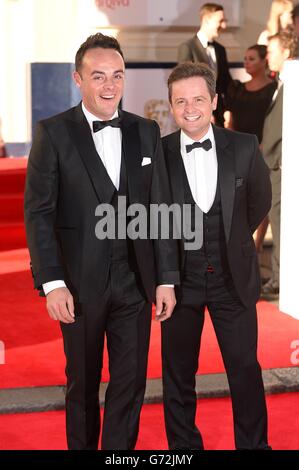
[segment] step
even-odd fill
[[[11,194],[24,192],[26,173],[27,164],[28,160],[24,158],[6,158],[0,160],[0,194],[4,194],[7,193]]]
[[[27,244],[26,239],[25,228],[23,223],[16,223],[4,224],[0,223],[0,251],[4,251],[22,248],[26,248]]]
[[[2,194],[0,192],[0,223],[4,224],[5,223],[11,223],[15,222],[18,223],[22,223],[24,219],[24,196],[22,192],[18,192],[20,193]]]

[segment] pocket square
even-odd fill
[[[236,188],[241,187],[243,184],[243,178],[236,178],[236,182],[235,184]]]
[[[149,157],[143,157],[142,161],[141,166],[145,166],[151,164],[151,158]]]

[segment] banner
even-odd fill
[[[206,0],[200,0],[196,1],[192,0],[78,0],[79,14],[80,21],[84,23],[89,27],[120,27],[124,26],[128,27],[139,26],[193,26],[198,29],[199,21],[199,10]],[[228,26],[241,26],[241,0],[222,0],[220,5],[223,5],[228,22]]]

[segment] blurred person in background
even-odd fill
[[[269,215],[273,241],[271,262],[272,266],[271,276],[268,282],[262,288],[262,297],[266,299],[273,299],[278,297],[279,293],[280,252],[280,219],[281,195],[282,129],[283,107],[283,91],[282,72],[285,61],[294,57],[294,52],[296,49],[297,42],[293,33],[289,32],[283,32],[269,38],[268,51],[268,60],[270,70],[276,72],[278,77],[278,86],[273,98],[265,120],[261,148],[265,161],[269,168],[272,188],[272,206]]]
[[[251,76],[251,80],[243,83],[238,80],[234,80],[228,89],[227,104],[228,111],[225,112],[225,127],[233,129],[240,132],[245,132],[255,134],[258,138],[259,143],[261,143],[264,123],[267,111],[271,103],[273,95],[277,87],[277,82],[269,77],[269,72],[267,60],[267,46],[256,44],[247,49],[244,59],[244,67],[247,73]],[[255,241],[257,251],[261,252],[264,239],[269,222],[267,216],[257,230]]]
[[[270,37],[282,31],[292,29],[292,18],[293,4],[291,0],[273,0],[272,3],[269,16],[267,23],[267,28],[260,35],[257,42],[262,45],[268,45],[269,36]]]
[[[292,13],[292,17],[294,29],[294,33],[297,38],[299,39],[299,2],[294,8]]]
[[[226,29],[226,21],[223,6],[215,3],[206,3],[201,8],[199,14],[200,24],[200,28],[197,34],[179,46],[178,55],[178,63],[187,61],[207,63],[215,72],[217,78],[216,85],[216,89],[218,96],[218,101],[217,108],[213,114],[215,124],[222,127],[224,126],[224,116],[226,95],[228,87],[231,81],[226,51],[224,47],[219,43],[216,40],[221,32]]]
[[[1,125],[1,119],[0,121],[0,158],[8,156],[6,154],[6,152],[4,140],[2,136]]]

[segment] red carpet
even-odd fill
[[[0,366],[0,388],[58,385],[65,383],[64,368],[64,357],[59,325],[49,319],[45,309],[45,300],[38,297],[37,292],[33,290],[31,275],[29,271],[29,257],[26,249],[12,249],[26,246],[23,218],[23,194],[27,159],[22,158],[12,159],[0,159],[0,326],[0,339],[5,345],[5,364]],[[291,342],[299,338],[299,324],[297,320],[282,314],[273,305],[262,302],[258,305],[260,334],[259,339],[259,358],[263,368],[290,367]],[[203,337],[199,371],[203,373],[223,372],[223,365],[211,323],[207,314]],[[160,342],[160,325],[153,321],[149,360],[148,377],[152,378],[161,377]],[[108,381],[107,359],[106,357],[103,379]]]
[[[27,162],[26,158],[7,158],[3,159],[0,159],[0,251],[18,248],[26,247],[26,241],[23,220],[23,196]]]
[[[2,415],[0,422],[0,450],[66,450],[65,427],[65,417],[64,412],[45,412],[43,413],[36,413],[9,415]],[[299,450],[299,414],[293,412],[299,409],[299,393],[291,393],[292,394],[272,395],[267,397],[269,417],[269,440],[274,450]],[[200,400],[197,411],[197,423],[201,430],[206,450],[230,450],[234,448],[231,407],[229,398],[218,399]],[[167,449],[167,445],[164,427],[162,405],[144,405],[141,416],[140,431],[137,447],[138,450],[160,450]]]
[[[45,300],[38,297],[37,292],[33,290],[31,276],[28,270],[29,262],[27,250],[16,250],[0,253],[0,339],[5,343],[6,351],[6,363],[0,366],[0,384],[1,388],[40,386],[65,384],[64,357],[59,325],[55,322],[49,319],[45,307]],[[263,368],[290,367],[291,343],[295,339],[299,339],[299,325],[298,321],[279,312],[276,306],[261,301],[258,305],[260,334],[259,335],[259,358]],[[201,373],[212,373],[223,372],[223,365],[211,323],[207,314],[203,337],[199,369]],[[152,378],[161,377],[160,342],[160,326],[155,320],[152,324],[152,330],[149,362],[148,377]],[[104,380],[108,380],[107,361],[105,359]]]

